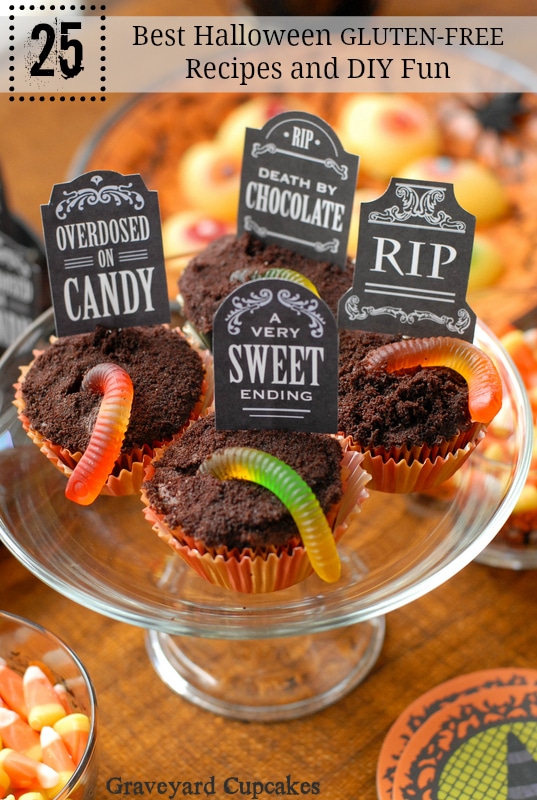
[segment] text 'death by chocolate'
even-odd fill
[[[239,202],[238,223],[239,234],[245,232],[265,241],[275,243],[318,260],[329,260],[345,269],[346,253],[358,167],[358,156],[345,152],[336,134],[323,120],[305,112],[296,111],[282,113],[267,122],[261,130],[246,129]]]

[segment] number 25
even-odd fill
[[[74,59],[72,66],[68,62],[66,58],[59,56],[59,65],[61,72],[65,78],[75,77],[83,69],[82,62],[83,49],[82,44],[78,39],[69,39],[69,29],[81,29],[81,22],[62,22],[60,24],[60,48],[63,52],[73,47]],[[33,63],[29,73],[33,76],[54,76],[54,68],[44,68],[43,65],[50,54],[54,45],[55,35],[55,29],[51,24],[41,23],[33,27],[31,35],[32,39],[38,40],[43,32],[45,35],[45,41],[37,61]]]

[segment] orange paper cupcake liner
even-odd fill
[[[141,448],[134,448],[127,453],[121,454],[118,460],[113,474],[109,475],[99,494],[107,496],[125,496],[139,493],[144,477],[145,468],[150,464],[151,460],[161,452],[161,447],[149,447],[145,445]],[[68,479],[82,456],[81,452],[73,453],[52,443],[30,427],[27,419],[24,414],[19,413],[19,418],[28,436],[48,459],[52,465]]]
[[[142,489],[142,501],[146,504],[142,512],[157,534],[201,577],[209,582],[222,588],[243,593],[264,593],[282,590],[303,581],[314,572],[303,544],[290,542],[285,548],[268,548],[261,550],[245,549],[241,551],[224,548],[208,549],[201,543],[187,536],[182,529],[170,530],[164,522],[163,516],[156,513],[148,504],[147,497]],[[342,477],[344,490],[342,499],[327,517],[332,518],[334,538],[338,542],[352,524],[368,496],[365,486],[371,478],[362,467],[363,455],[347,449],[343,454]],[[146,479],[151,478],[151,466],[146,474]]]
[[[388,451],[381,448],[374,450],[363,450],[349,437],[343,437],[344,446],[362,453],[364,457],[362,466],[371,476],[370,490],[392,493],[405,493],[425,491],[435,489],[454,475],[471,454],[485,434],[486,428],[483,424],[475,424],[471,429],[471,434],[458,435],[448,442],[435,448],[394,448]]]
[[[199,399],[193,408],[186,423],[169,439],[142,445],[120,454],[113,471],[99,493],[106,496],[126,496],[140,493],[145,471],[153,459],[159,455],[165,447],[182,436],[185,430],[196,420],[209,412],[214,402],[214,386],[211,354],[199,348],[196,343],[189,340],[189,344],[196,350],[202,361],[205,373]],[[56,468],[69,479],[82,455],[79,451],[74,453],[51,441],[32,427],[25,413],[25,404],[22,392],[22,387],[26,375],[42,350],[35,350],[32,363],[20,367],[20,378],[14,385],[15,393],[13,402],[17,409],[19,419],[27,435]],[[181,338],[186,338],[179,329],[173,329]],[[51,343],[56,339],[52,336]]]

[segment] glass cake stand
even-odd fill
[[[506,416],[515,444],[512,464],[488,463],[476,451],[463,467],[452,495],[432,503],[410,502],[407,497],[372,492],[354,527],[341,540],[342,578],[336,585],[323,584],[316,576],[285,591],[255,596],[225,591],[203,581],[158,538],[144,518],[140,499],[101,497],[90,507],[79,507],[64,497],[65,480],[23,432],[11,400],[19,366],[30,362],[33,348],[42,347],[54,331],[52,311],[45,312],[6,352],[0,362],[0,537],[8,549],[35,575],[63,595],[109,617],[146,628],[147,651],[157,673],[176,693],[217,714],[248,720],[284,720],[314,712],[338,700],[364,678],[375,663],[382,646],[385,614],[433,590],[474,559],[493,538],[509,515],[526,478],[531,458],[531,413],[523,386],[509,359],[492,333],[479,324],[475,341],[493,357],[503,378]]]

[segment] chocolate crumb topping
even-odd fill
[[[133,383],[134,395],[130,421],[123,445],[123,451],[170,439],[187,423],[191,412],[200,397],[204,375],[204,370],[200,357],[183,338],[163,325],[112,330],[97,326],[96,331],[61,338],[40,354],[28,372],[22,386],[22,393],[31,427],[53,442],[73,452],[83,452],[87,447],[102,396],[88,391],[80,392],[83,376],[95,365],[104,362],[115,362],[127,371]]]
[[[383,370],[368,370],[360,363],[367,352],[389,342],[396,341],[402,337],[358,331],[342,331],[340,335],[339,378],[339,430],[350,436],[364,448],[424,445],[433,446],[451,438],[459,431],[466,431],[472,426],[468,406],[468,388],[465,379],[452,369],[443,367],[413,368],[389,373]]]
[[[155,475],[143,484],[150,506],[163,517],[166,524],[171,530],[181,527],[185,533],[210,548],[225,544],[229,549],[250,547],[283,546],[299,538],[295,523],[284,505],[270,490],[252,482],[235,479],[220,480],[210,475],[198,474],[199,465],[213,452],[231,446],[245,446],[257,448],[276,456],[296,470],[312,489],[325,513],[342,497],[341,468],[342,451],[339,442],[328,435],[285,431],[220,431],[215,429],[213,415],[193,423],[180,440],[169,446],[155,463]]]
[[[336,315],[339,298],[352,286],[354,264],[348,258],[346,270],[329,261],[318,261],[274,244],[268,244],[246,233],[239,237],[228,235],[215,240],[190,261],[179,280],[179,289],[183,302],[183,310],[186,317],[200,332],[206,335],[212,331],[213,319],[216,310],[228,294],[244,282],[253,272],[260,276],[268,270],[276,268],[291,269],[304,275],[315,285],[321,297]]]

